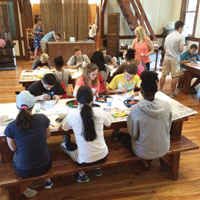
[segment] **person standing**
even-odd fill
[[[140,26],[135,29],[135,34],[136,38],[133,41],[132,45],[132,49],[135,49],[136,51],[135,56],[135,60],[140,60],[144,62],[148,71],[150,71],[150,62],[149,55],[153,54],[154,52],[153,44],[152,43],[149,37],[146,37],[145,29],[141,26]]]
[[[54,32],[56,31],[52,31],[50,32],[45,35],[44,36],[41,40],[42,50],[43,53],[47,53],[47,43],[50,41],[54,41],[59,42],[61,38],[61,35],[57,33]]]
[[[34,51],[34,58],[37,59],[37,55],[39,51],[40,50],[42,49],[41,42],[41,40],[44,34],[43,31],[42,23],[41,19],[38,19],[37,24],[34,25],[33,30],[34,34],[34,38],[33,41],[35,50]]]
[[[163,91],[163,89],[165,82],[166,76],[171,72],[172,81],[171,84],[171,92],[170,97],[172,98],[177,96],[177,94],[175,91],[179,74],[180,68],[180,53],[183,52],[184,49],[185,39],[183,35],[181,35],[181,33],[183,30],[184,26],[184,22],[180,21],[177,21],[175,24],[175,31],[171,33],[166,37],[164,46],[166,54],[165,52],[165,54],[162,72],[162,76],[160,80],[160,91],[164,92]]]

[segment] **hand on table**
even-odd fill
[[[55,99],[57,103],[59,99],[60,99],[58,95],[54,95],[53,98],[54,101]]]
[[[78,62],[76,65],[76,67],[80,67],[78,66],[82,65],[82,62]]]
[[[48,69],[48,67],[47,66],[43,66],[43,68]]]
[[[194,57],[190,59],[190,63],[191,62],[196,60],[196,57]]]
[[[116,92],[119,93],[117,92],[123,93],[127,93],[127,89],[125,88],[119,88],[121,89],[117,89]]]
[[[41,69],[40,65],[39,67],[35,68],[38,70]]]
[[[40,99],[46,101],[51,99],[50,95],[46,94],[42,94],[44,95],[41,95],[43,99]]]

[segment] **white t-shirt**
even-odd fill
[[[95,126],[97,137],[94,141],[90,142],[85,141],[85,140],[82,134],[83,130],[83,125],[82,120],[79,109],[72,112],[68,114],[68,116],[63,120],[62,125],[62,129],[66,131],[73,129],[76,141],[76,143],[78,147],[78,163],[91,163],[99,160],[104,158],[108,153],[108,148],[105,142],[103,128],[105,124],[105,126],[109,126],[112,124],[111,123],[106,114],[101,108],[93,108],[94,117],[93,118]]]
[[[176,31],[175,31],[171,33],[166,37],[164,47],[165,45],[166,51],[164,59],[168,60],[172,60],[179,61],[180,59],[180,46],[181,44],[185,44],[185,37],[178,32]]]
[[[71,57],[67,63],[67,65],[71,66],[75,66],[78,62],[82,62],[83,64],[84,60],[88,65],[90,62],[90,61],[87,55],[83,54],[82,55],[81,59],[78,59],[75,55]],[[83,67],[82,64],[81,67]]]

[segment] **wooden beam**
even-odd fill
[[[140,25],[144,27],[145,29],[146,35],[149,36],[149,34],[144,23],[144,19],[142,15],[141,17],[141,15],[136,4],[134,0],[132,0],[130,1],[135,11],[136,15],[138,18],[140,22]]]
[[[100,14],[101,20],[100,18],[101,22],[101,38],[104,34],[104,15],[107,3],[107,0],[103,0],[102,5],[101,12],[101,16]]]
[[[141,0],[135,0],[140,11],[142,16],[143,17],[147,27],[149,31],[151,36],[152,36],[153,40],[156,40],[156,38],[152,28],[147,17],[145,12],[140,1]]]

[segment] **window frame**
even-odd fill
[[[184,22],[185,22],[186,14],[188,12],[189,13],[193,12],[191,13],[195,13],[193,28],[192,35],[188,35],[188,37],[195,37],[196,28],[197,20],[198,15],[199,7],[200,0],[197,0],[196,10],[194,11],[187,11],[187,4],[188,5],[190,0],[182,0],[182,4],[181,11],[180,20]]]

